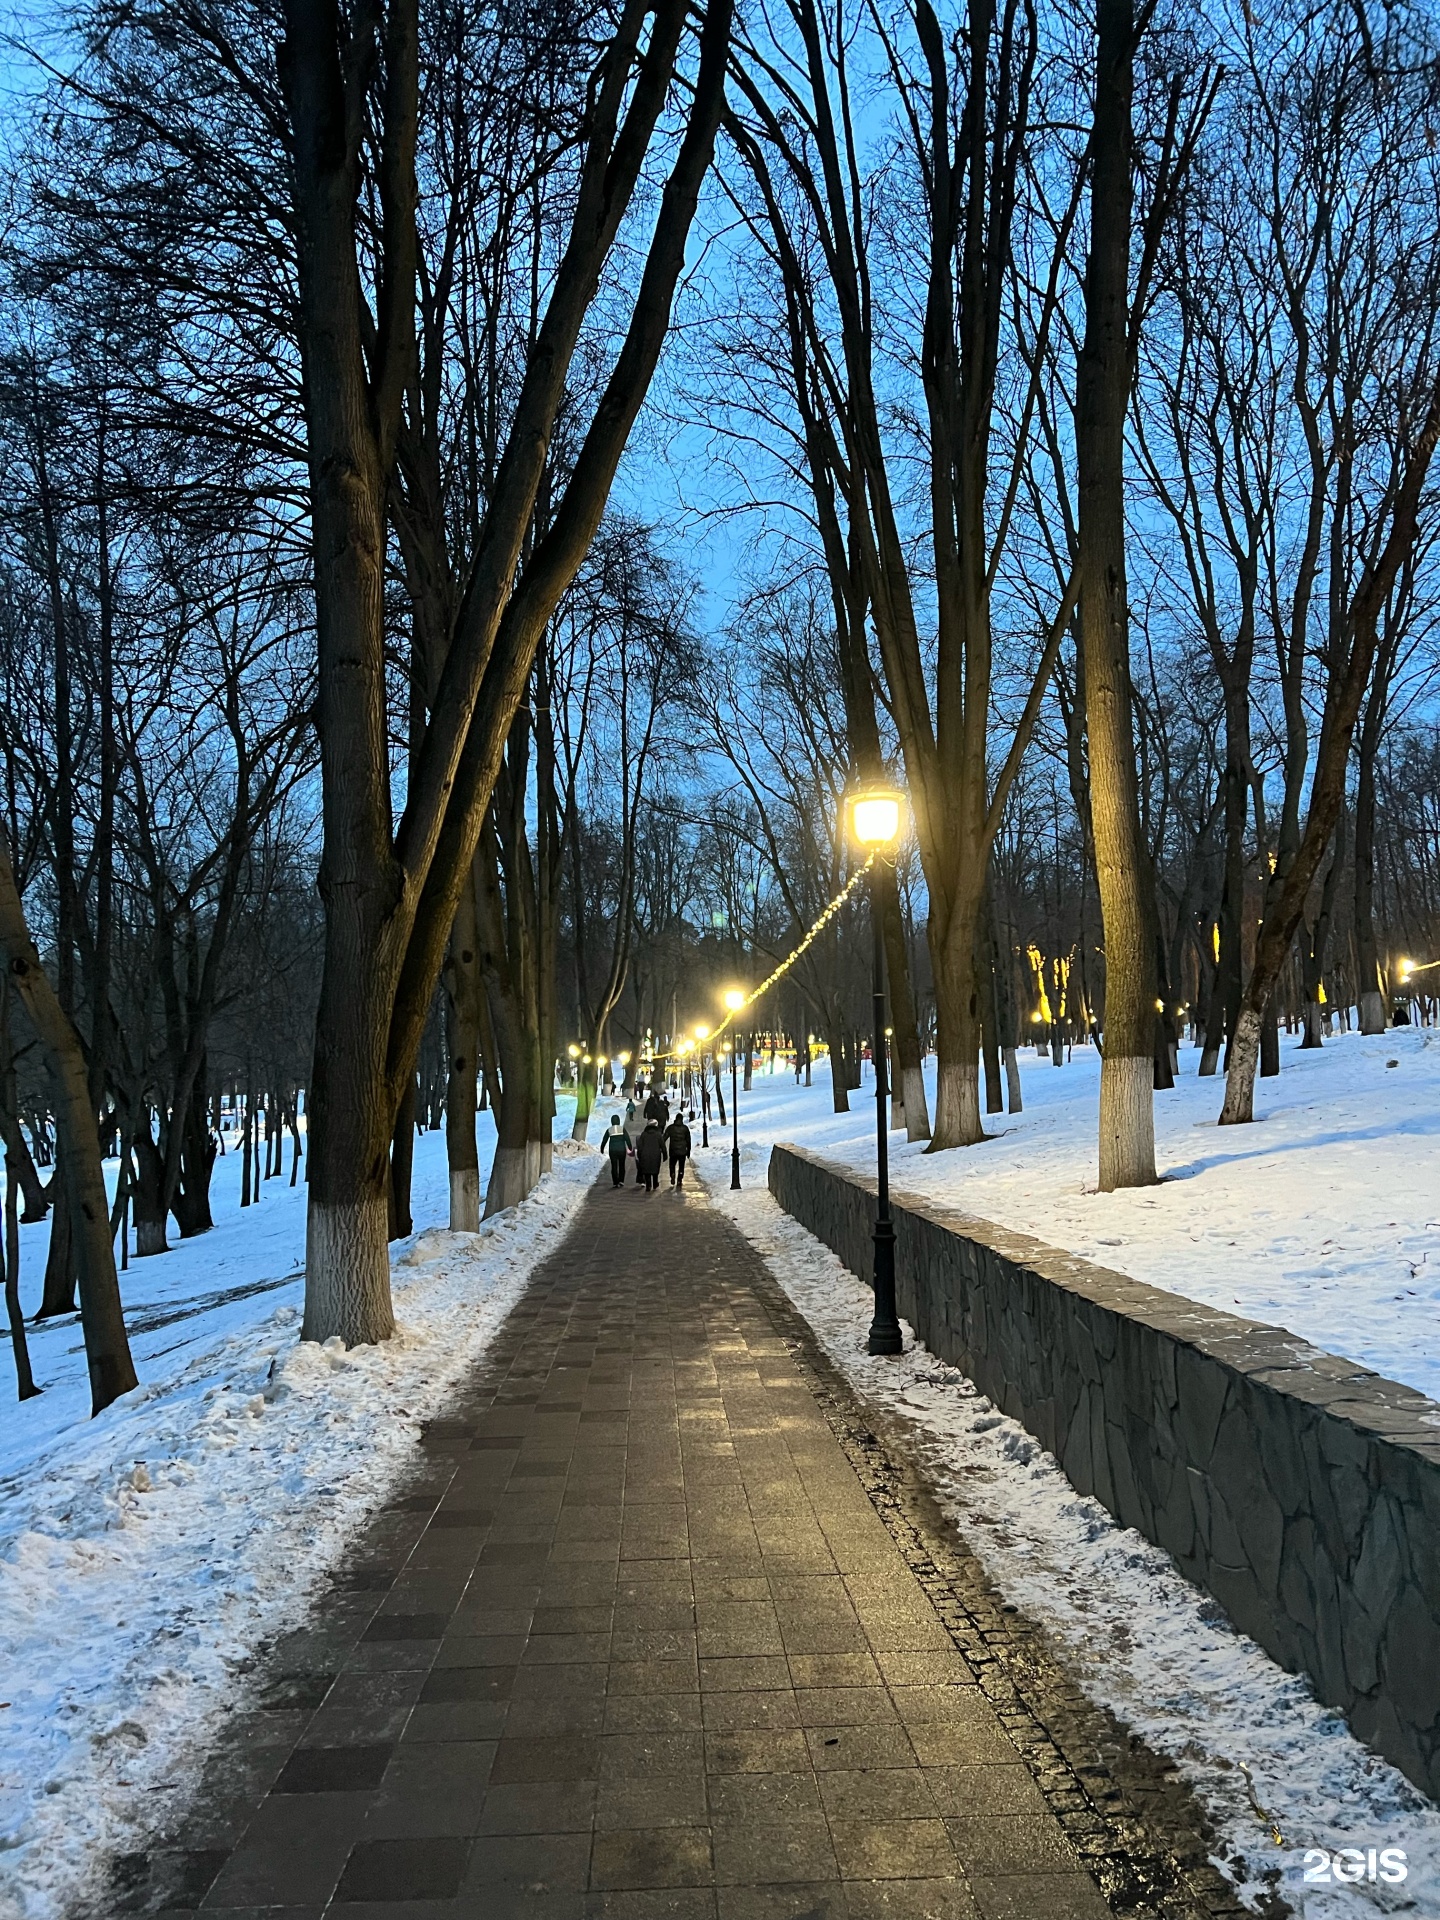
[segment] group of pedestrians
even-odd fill
[[[613,1115],[601,1150],[609,1155],[613,1187],[624,1185],[627,1159],[633,1155],[636,1168],[636,1185],[649,1193],[658,1189],[660,1169],[668,1162],[671,1188],[683,1189],[685,1169],[692,1150],[692,1138],[685,1114],[678,1109],[672,1120],[669,1103],[661,1086],[653,1085],[642,1107],[634,1097],[627,1104],[625,1116]]]

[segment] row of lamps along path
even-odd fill
[[[887,1110],[888,1080],[885,971],[878,861],[893,855],[906,827],[906,797],[896,789],[870,787],[845,798],[846,825],[850,838],[867,853],[873,952],[872,965],[873,1019],[872,1055],[875,1072],[877,1164],[877,1201],[873,1240],[873,1276],[874,1312],[867,1342],[870,1354],[891,1355],[902,1352],[903,1339],[897,1311],[895,1283],[895,1242],[889,1191]],[[757,996],[735,986],[722,996],[727,1017],[713,1034],[708,1026],[696,1026],[693,1038],[680,1041],[675,1051],[680,1058],[694,1051],[702,1057],[708,1042],[712,1055],[720,1034]],[[738,1095],[738,1049],[732,1042],[724,1049],[730,1054],[732,1123],[731,1190],[741,1188]],[[708,1099],[702,1099],[702,1146],[708,1146]]]

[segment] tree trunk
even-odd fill
[[[21,1248],[19,1228],[21,1177],[19,1158],[8,1146],[5,1158],[5,1196],[3,1218],[3,1245],[0,1249],[0,1266],[3,1270],[5,1300],[16,1373],[18,1400],[23,1401],[38,1394],[31,1366],[19,1289]],[[8,980],[0,975],[0,1111],[13,1117],[18,1106],[10,1022],[10,993]]]
[[[136,1175],[131,1185],[134,1216],[137,1257],[147,1257],[168,1252],[166,1232],[167,1211],[163,1201],[164,1158],[152,1136],[148,1109],[143,1115],[134,1140]]]
[[[1153,1089],[1170,1091],[1174,1085],[1175,1030],[1171,1010],[1172,996],[1163,939],[1159,932],[1157,914],[1155,948],[1156,1008],[1153,1023]]]
[[[210,1199],[210,1183],[217,1151],[217,1142],[208,1122],[205,1072],[203,1068],[193,1085],[183,1124],[179,1177],[171,1206],[183,1240],[211,1230],[213,1221]],[[182,1117],[171,1114],[171,1126],[182,1124]]]
[[[1280,1059],[1277,1010],[1273,996],[1266,1008],[1261,1025],[1260,1077],[1277,1077],[1281,1071]]]
[[[507,1010],[492,1002],[492,1020],[501,1057],[501,1091],[496,1107],[496,1144],[487,1190],[484,1210],[486,1219],[519,1204],[532,1192],[542,1173],[537,1127],[542,1094],[535,1075],[537,1056]]]
[[[577,1064],[576,1097],[576,1109],[572,1129],[572,1140],[583,1143],[587,1141],[589,1120],[596,1101],[599,1063],[598,1054],[592,1052],[589,1062],[582,1061]]]
[[[57,1151],[56,1168],[51,1184],[55,1201],[40,1305],[34,1317],[39,1320],[76,1313],[79,1279],[78,1250],[68,1211],[63,1163],[63,1146]]]
[[[80,1301],[93,1413],[98,1413],[137,1384],[122,1313],[95,1112],[91,1104],[86,1064],[80,1040],[43,971],[25,920],[4,834],[0,830],[0,947],[11,979],[44,1050],[55,1093],[57,1125],[64,1154],[66,1206],[78,1253]]]
[[[0,1100],[0,1137],[11,1172],[7,1177],[17,1181],[24,1203],[23,1224],[37,1224],[44,1220],[50,1204],[50,1193],[41,1181],[16,1109]]]
[[[1023,1111],[1023,1093],[1020,1072],[1018,1064],[1018,1047],[1010,1046],[1003,1049],[1003,1061],[1005,1070],[1007,1090],[1007,1110],[1011,1115]]]
[[[927,1153],[977,1143],[985,1138],[980,1110],[979,1079],[980,1021],[974,953],[980,902],[980,897],[951,902],[941,938],[933,901],[929,933],[936,1013],[937,1090],[934,1129]]]
[[[477,1136],[477,1091],[483,982],[480,973],[475,903],[474,870],[459,896],[445,974],[448,997],[447,1035],[449,1043],[445,1117],[449,1182],[449,1230],[470,1233],[478,1231],[480,1220],[479,1170]]]
[[[1358,968],[1360,1032],[1369,1036],[1385,1032],[1390,1016],[1390,1006],[1380,962],[1374,917],[1375,822],[1375,753],[1361,751],[1356,792],[1354,850],[1354,926]]]
[[[414,1230],[411,1196],[417,1099],[417,1079],[411,1074],[398,1108],[391,1145],[388,1214],[389,1240],[408,1238]]]
[[[6,1179],[4,1219],[3,1270],[5,1301],[17,1382],[17,1398],[23,1402],[41,1392],[34,1381],[19,1290],[20,1267],[19,1198],[18,1170],[14,1161],[7,1154],[5,1163]]]
[[[878,891],[881,907],[892,1029],[891,1056],[895,1094],[903,1116],[907,1141],[929,1140],[931,1131],[923,1074],[923,1052],[916,1013],[910,965],[896,871],[888,861],[880,860],[873,872],[878,872]],[[902,1124],[900,1117],[894,1117],[894,1125]]]
[[[384,578],[387,487],[402,396],[395,383],[409,374],[413,355],[414,241],[413,200],[417,74],[414,9],[401,0],[384,20],[388,73],[383,110],[387,311],[382,317],[379,378],[372,383],[361,331],[362,294],[356,252],[359,137],[339,40],[339,16],[316,0],[287,0],[281,69],[294,139],[292,161],[298,233],[300,343],[304,378],[317,641],[323,840],[318,885],[325,912],[325,943],[311,1082],[304,1339],[362,1344],[389,1338],[394,1330],[388,1249],[389,1147],[395,1118],[386,1059],[403,931],[396,923],[404,885],[392,847],[388,769]]]
[[[974,978],[980,1017],[980,1052],[986,1116],[1004,1111],[998,1026],[998,986],[990,935],[989,914],[983,910],[976,923],[974,953]]]
[[[529,962],[528,945],[517,922],[519,897],[502,899],[496,837],[488,826],[474,864],[480,965],[499,1068],[500,1085],[495,1107],[496,1143],[485,1200],[485,1218],[521,1203],[540,1178],[539,1117],[540,1105],[538,1037],[528,1017],[524,973]],[[519,896],[520,888],[512,884],[508,895]]]
[[[1128,278],[1132,212],[1132,105],[1135,34],[1132,0],[1097,0],[1098,37],[1091,156],[1091,235],[1085,279],[1086,330],[1077,377],[1076,433],[1078,466],[1080,617],[1089,754],[1091,814],[1106,954],[1106,999],[1100,1099],[1099,1184],[1101,1191],[1150,1183],[1156,1179],[1153,1124],[1154,944],[1149,921],[1149,863],[1140,816],[1130,677],[1125,537],[1124,434],[1130,387]]]
[[[1208,954],[1202,952],[1199,957],[1199,985],[1195,1010],[1195,1030],[1197,1042],[1201,1047],[1201,1058],[1198,1069],[1198,1077],[1213,1077],[1218,1065],[1223,1017],[1221,1001],[1218,961],[1212,962]]]
[[[846,1056],[847,1042],[843,1021],[838,1018],[826,1022],[826,1037],[829,1044],[832,1088],[832,1110],[837,1113],[848,1113],[850,1109],[849,1095],[850,1085],[849,1064]],[[720,1076],[717,1062],[717,1084]],[[723,1111],[720,1122],[724,1124]]]
[[[996,1028],[996,1038],[1004,1065],[1008,1110],[1012,1115],[1023,1110],[1023,1098],[1018,1065],[1018,1019],[1008,940],[1002,942],[993,867],[986,897],[986,918],[989,950],[993,975]]]
[[[6,1190],[4,1212],[4,1285],[6,1308],[17,1380],[17,1398],[23,1402],[41,1392],[34,1380],[19,1292],[20,1264],[19,1174],[15,1161],[6,1154]]]
[[[990,1021],[981,1023],[981,1051],[985,1096],[985,1111],[986,1115],[1004,1112],[1004,1094],[1002,1088],[1000,1052],[996,1038],[993,1016]]]
[[[240,1204],[243,1209],[251,1204],[251,1179],[253,1160],[254,1119],[252,1094],[247,1083],[244,1118],[242,1125],[242,1175]]]

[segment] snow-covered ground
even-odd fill
[[[1117,1527],[1097,1501],[1078,1495],[1053,1460],[1026,1431],[906,1333],[907,1350],[901,1359],[875,1359],[864,1351],[873,1302],[869,1289],[771,1199],[763,1181],[769,1146],[754,1141],[742,1151],[742,1191],[728,1191],[728,1152],[716,1145],[698,1159],[711,1196],[749,1237],[829,1353],[881,1420],[891,1425],[1004,1597],[1044,1628],[1081,1688],[1178,1765],[1216,1825],[1218,1862],[1250,1905],[1278,1892],[1304,1920],[1354,1920],[1382,1913],[1440,1917],[1440,1810],[1350,1735],[1340,1715],[1318,1706],[1305,1680],[1284,1672],[1140,1534]],[[1402,1849],[1406,1878],[1397,1884],[1305,1885],[1308,1848],[1361,1850],[1361,1872],[1369,1873],[1368,1849]]]
[[[524,1205],[469,1236],[444,1232],[448,1201],[443,1132],[418,1140],[414,1189],[416,1236],[395,1248],[396,1339],[377,1349],[299,1344],[305,1189],[269,1181],[258,1208],[238,1209],[239,1155],[217,1163],[214,1231],[131,1267],[122,1279],[141,1388],[90,1421],[79,1327],[72,1321],[31,1331],[40,1398],[18,1406],[5,1380],[0,1414],[0,1920],[57,1920],[91,1895],[106,1854],[138,1846],[166,1804],[180,1804],[241,1685],[235,1674],[262,1643],[303,1619],[308,1602],[367,1514],[383,1502],[417,1456],[418,1431],[490,1341],[536,1262],[555,1242],[598,1169],[598,1154],[557,1147],[555,1171]],[[25,1300],[38,1293],[47,1228],[25,1230]]]
[[[1277,1326],[1440,1399],[1440,1031],[1401,1028],[1373,1038],[1345,1034],[1308,1053],[1282,1033],[1282,1074],[1257,1083],[1255,1124],[1223,1131],[1216,1126],[1224,1082],[1197,1078],[1198,1050],[1183,1047],[1177,1086],[1154,1097],[1159,1186],[1108,1195],[1095,1191],[1099,1057],[1083,1047],[1059,1070],[1028,1049],[1021,1053],[1024,1112],[989,1116],[986,1144],[929,1156],[891,1134],[891,1182],[1191,1298]],[[827,1064],[807,1091],[786,1074],[760,1075],[739,1102],[742,1142],[790,1141],[873,1172],[875,1112],[870,1072],[846,1116],[832,1113]]]

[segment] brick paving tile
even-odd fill
[[[835,1422],[834,1397],[756,1254],[697,1189],[645,1197],[603,1182],[533,1280],[449,1416],[426,1429],[416,1483],[378,1515],[319,1617],[281,1647],[243,1735],[212,1760],[200,1799],[153,1851],[115,1864],[114,1911],[150,1914],[480,1920],[1065,1920],[1221,1911],[1172,1899],[1109,1906],[1081,1856],[1103,1854],[1109,1777],[1082,1780],[1013,1697],[993,1703],[886,1511]]]

